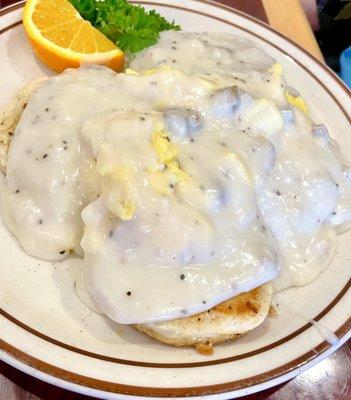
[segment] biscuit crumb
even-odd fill
[[[42,85],[42,83],[48,78],[40,78],[30,82],[16,93],[2,109],[0,109],[0,170],[6,173],[7,159],[7,152],[14,133],[23,111],[26,107],[29,99],[33,92]]]
[[[196,348],[197,352],[201,354],[202,355],[212,355],[213,353],[213,344],[210,342],[204,342],[206,343],[202,343],[196,344]]]
[[[271,317],[277,317],[278,314],[276,309],[271,305],[268,312],[268,316]]]

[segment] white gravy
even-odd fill
[[[228,35],[164,32],[157,44],[143,51],[130,64],[137,71],[155,69],[144,73],[131,72],[116,74],[104,67],[93,67],[71,70],[49,79],[32,97],[19,123],[9,151],[6,185],[1,194],[1,205],[5,221],[26,252],[36,257],[53,260],[63,259],[72,251],[84,255],[86,288],[103,312],[115,321],[123,323],[140,323],[184,317],[206,310],[227,299],[273,280],[276,290],[310,282],[328,265],[335,252],[337,232],[347,228],[351,218],[351,189],[348,169],[343,164],[337,148],[323,127],[316,128],[307,115],[288,105],[280,65],[248,42]]]

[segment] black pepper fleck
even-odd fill
[[[41,224],[43,223],[42,219],[39,219],[38,222],[38,224],[42,225]]]
[[[141,116],[140,119],[141,121],[145,121],[145,117]]]
[[[48,112],[49,110],[49,108],[45,108],[45,112]]]
[[[44,159],[49,155],[45,153],[42,157]]]
[[[17,189],[15,192],[16,194],[20,192],[20,189]]]
[[[63,254],[65,253],[65,250],[63,250],[58,253]]]
[[[174,184],[170,183],[172,184],[169,184],[169,186],[172,190],[174,188]]]
[[[114,233],[114,232],[112,229],[109,233],[109,237],[112,237]]]
[[[277,196],[280,196],[281,194],[282,193],[278,190],[275,191],[275,192]]]
[[[185,279],[185,275],[183,274],[181,274],[180,277],[181,280],[184,280]]]
[[[131,291],[127,291],[126,295],[127,293],[127,296],[131,296],[132,292],[131,294]]]

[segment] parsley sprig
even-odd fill
[[[146,11],[141,5],[134,5],[125,0],[69,0],[84,19],[87,20],[125,52],[131,53],[135,53],[156,43],[159,37],[160,32],[166,30],[180,30],[179,25],[175,25],[174,20],[170,23],[163,17],[154,10]]]

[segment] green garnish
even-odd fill
[[[146,11],[141,5],[133,5],[125,0],[69,0],[78,11],[83,18],[91,23],[96,28],[117,45],[123,52],[135,53],[156,43],[159,37],[159,32],[167,30],[180,30],[180,26],[175,24],[173,20],[171,24],[154,10]]]

